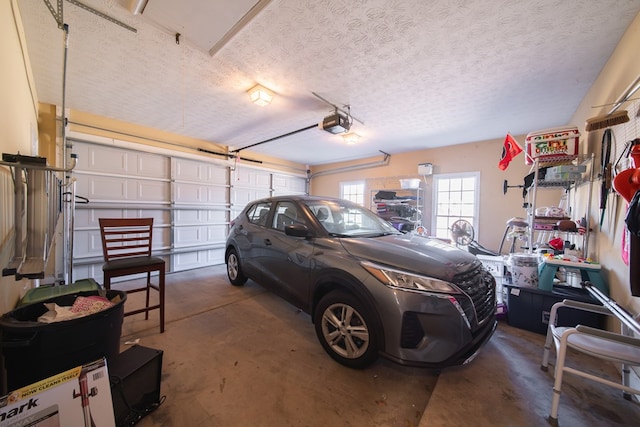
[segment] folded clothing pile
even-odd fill
[[[55,303],[46,303],[44,304],[49,311],[38,317],[38,321],[44,323],[50,323],[73,319],[93,314],[109,308],[116,304],[119,301],[113,301],[98,295],[93,296],[78,296],[72,306],[60,306]]]

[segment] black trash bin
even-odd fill
[[[5,379],[2,383],[2,395],[77,366],[105,357],[109,359],[119,354],[126,293],[121,291],[107,290],[106,297],[111,300],[118,297],[120,301],[108,309],[79,318],[53,323],[38,323],[37,318],[48,311],[44,304],[53,302],[61,306],[71,306],[78,296],[97,296],[99,291],[80,292],[75,294],[59,296],[42,302],[22,306],[3,315],[0,319],[0,341],[2,366]]]

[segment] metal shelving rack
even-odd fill
[[[585,210],[586,230],[583,238],[584,242],[582,252],[585,257],[588,253],[588,246],[590,230],[590,208],[592,196],[592,187],[594,176],[594,169],[593,167],[594,153],[587,155],[563,155],[551,157],[545,157],[544,159],[536,158],[532,167],[534,174],[531,195],[532,193],[531,202],[527,208],[527,215],[529,227],[527,239],[527,245],[529,254],[533,252],[534,237],[536,217],[535,213],[536,209],[537,195],[537,191],[541,188],[563,188],[568,191],[575,190],[583,184],[588,185],[587,194],[587,205]],[[539,174],[541,167],[554,166],[559,165],[587,165],[587,170],[580,179],[566,180],[554,180],[540,179]]]
[[[404,205],[409,206],[416,210],[410,215],[397,215],[397,217],[405,219],[414,222],[416,226],[422,224],[423,196],[424,190],[419,186],[415,188],[385,189],[374,189],[370,190],[371,196],[370,195],[371,210],[377,212],[378,203],[383,203],[389,205]],[[396,199],[384,199],[376,198],[375,195],[380,191],[386,191],[396,193]]]

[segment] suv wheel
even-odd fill
[[[378,353],[378,344],[377,332],[373,325],[373,318],[368,308],[349,293],[341,291],[334,291],[324,296],[320,301],[314,313],[314,323],[317,336],[324,349],[334,360],[348,367],[360,369],[367,367],[377,359]]]
[[[230,249],[227,253],[226,258],[227,272],[228,278],[231,284],[235,286],[241,286],[247,281],[247,277],[243,274],[239,258],[235,249]]]

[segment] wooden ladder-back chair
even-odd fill
[[[104,260],[103,268],[105,289],[111,289],[111,278],[142,273],[146,273],[146,285],[126,291],[127,293],[146,292],[146,302],[145,307],[124,312],[126,316],[145,312],[145,319],[149,318],[149,311],[159,309],[160,319],[160,331],[164,333],[165,283],[165,262],[162,258],[151,256],[152,246],[153,218],[99,218]],[[150,305],[150,294],[151,288],[159,292],[159,304]],[[151,273],[158,271],[158,285],[151,283]]]

